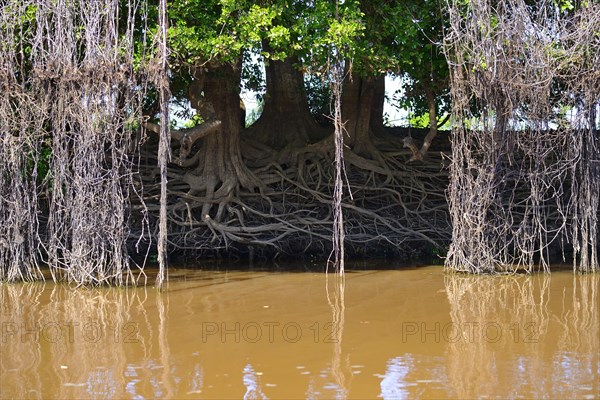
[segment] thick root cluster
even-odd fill
[[[331,250],[333,222],[332,201],[334,170],[332,163],[333,145],[332,141],[325,140],[296,151],[283,162],[278,154],[255,143],[244,143],[244,170],[229,166],[230,173],[225,181],[214,174],[207,174],[206,166],[192,170],[172,165],[169,176],[169,238],[170,254],[184,258],[214,256],[261,258],[286,257],[327,257]],[[347,175],[343,206],[346,233],[345,240],[347,254],[357,257],[423,257],[423,250],[436,253],[450,241],[450,227],[444,190],[447,186],[447,176],[441,156],[433,154],[429,161],[417,163],[406,163],[411,154],[402,148],[401,140],[385,140],[385,152],[379,151],[370,158],[361,157],[348,148],[345,153]],[[147,176],[144,183],[148,197],[154,197],[160,188]],[[252,185],[243,184],[250,181],[256,183]]]

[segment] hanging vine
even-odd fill
[[[46,263],[54,280],[66,280],[80,284],[133,283],[138,279],[128,254],[130,206],[131,199],[138,193],[132,149],[137,116],[141,115],[144,81],[134,60],[134,31],[141,20],[142,3],[136,0],[76,1],[31,0],[2,2],[0,16],[0,83],[4,96],[0,99],[1,137],[0,190],[0,280],[43,278],[38,265]]]
[[[598,271],[598,200],[600,189],[600,144],[597,128],[597,114],[600,103],[600,4],[590,1],[572,8],[560,7],[560,2],[546,0],[537,2],[473,0],[448,2],[450,28],[446,35],[446,53],[451,69],[454,123],[452,134],[452,159],[448,197],[453,229],[453,238],[445,265],[452,270],[478,273],[515,271],[521,267],[530,272],[537,270],[549,271],[556,247],[561,247],[563,256],[571,252],[574,271]]]
[[[152,76],[154,83],[158,90],[161,112],[160,123],[158,158],[160,173],[160,195],[159,204],[160,208],[159,217],[158,250],[159,271],[156,282],[158,287],[162,286],[167,277],[166,271],[167,267],[167,236],[168,232],[167,217],[167,165],[171,159],[170,148],[169,115],[169,106],[170,94],[167,70],[168,66],[167,62],[168,58],[167,35],[167,5],[166,0],[161,0],[159,7],[159,30],[156,40],[158,51],[157,61]]]

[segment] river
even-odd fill
[[[562,270],[548,275],[470,276],[445,273],[441,266],[347,272],[343,280],[331,274],[304,272],[170,270],[170,282],[162,293],[151,287],[123,288],[75,288],[55,283],[0,284],[2,337],[0,359],[0,395],[4,398],[365,398],[594,398],[600,398],[600,274],[578,275]]]

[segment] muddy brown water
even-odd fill
[[[151,287],[123,289],[111,288],[88,289],[50,283],[20,284],[0,284],[1,315],[0,394],[3,398],[380,398],[600,398],[599,274],[575,275],[568,271],[528,276],[470,276],[445,274],[442,268],[433,266],[409,269],[349,272],[343,281],[320,273],[244,272],[172,270],[168,288],[161,293]]]

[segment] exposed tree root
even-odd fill
[[[205,169],[192,170],[172,164],[169,179],[169,242],[171,254],[183,254],[187,256],[231,256],[235,257],[258,256],[270,257],[283,256],[327,256],[331,248],[331,233],[333,228],[332,197],[334,174],[332,163],[333,144],[325,140],[296,151],[294,162],[280,163],[269,155],[269,149],[258,144],[245,143],[243,148],[251,150],[243,154],[251,174],[260,184],[246,185],[230,170],[229,180],[225,180]],[[420,248],[438,249],[449,243],[450,228],[444,192],[447,185],[447,174],[441,167],[442,160],[439,158],[417,164],[407,164],[410,153],[402,149],[399,143],[388,142],[385,152],[377,150],[377,156],[372,158],[361,157],[348,148],[345,153],[348,183],[353,196],[346,195],[342,204],[345,215],[346,236],[345,240],[347,254],[355,256],[415,256],[417,241]],[[156,196],[157,186],[152,184],[149,176],[144,184],[149,197]]]

